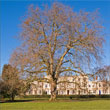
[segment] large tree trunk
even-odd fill
[[[51,84],[51,96],[49,100],[50,101],[55,101],[56,100],[57,92],[57,81],[53,81],[52,79]]]

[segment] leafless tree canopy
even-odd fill
[[[95,69],[94,77],[95,76],[99,78],[98,80],[105,81],[106,81],[110,83],[110,66],[103,66],[105,67]]]
[[[85,73],[84,68],[85,66],[93,64],[100,58],[103,40],[101,31],[102,27],[98,22],[97,19],[97,13],[95,12],[93,13],[81,11],[79,12],[75,12],[69,7],[62,4],[56,3],[52,3],[54,4],[50,7],[46,6],[44,10],[39,8],[35,8],[31,6],[28,12],[28,16],[25,20],[22,25],[22,29],[21,38],[23,42],[22,46],[17,49],[16,50],[12,55],[10,62],[15,66],[16,66],[21,70],[26,73],[31,73],[49,75],[50,77],[50,83],[53,84],[52,89],[52,94],[54,94],[55,90],[55,84],[59,76],[65,72],[70,71],[81,74]]]

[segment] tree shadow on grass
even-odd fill
[[[4,101],[0,101],[0,103],[9,103],[22,102],[31,102],[36,100],[13,100],[15,101],[10,100],[6,100]]]

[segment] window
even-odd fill
[[[47,91],[45,91],[45,94],[47,94]]]
[[[103,90],[103,93],[105,93],[105,90]]]
[[[41,94],[41,90],[39,90],[39,94]]]
[[[34,91],[36,96],[37,93],[37,90]]]
[[[84,90],[84,95],[86,92],[86,90]]]
[[[69,90],[67,90],[67,95],[69,95]]]
[[[93,93],[96,93],[96,90],[94,90]]]
[[[74,81],[75,81],[74,77],[73,80]]]
[[[74,89],[73,91],[73,95],[75,93]]]
[[[61,91],[61,95],[63,95],[63,91]]]
[[[30,89],[29,93],[30,95],[32,91]]]
[[[91,87],[91,85],[88,86]]]
[[[46,83],[45,88],[47,88],[47,84]]]
[[[99,82],[99,87],[101,87],[101,84]]]
[[[74,83],[73,85],[73,89],[75,87]]]

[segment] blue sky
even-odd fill
[[[12,0],[1,0],[0,7],[0,17],[1,21],[0,24],[1,29],[0,27],[1,36],[0,34],[1,40],[1,61],[0,70],[2,70],[3,65],[8,63],[10,57],[13,51],[16,47],[20,45],[20,41],[19,40],[14,37],[17,36],[21,30],[20,26],[22,19],[22,18],[25,14],[27,10],[29,5],[33,4],[38,6],[40,7],[44,7],[41,5],[46,4],[47,4],[50,6],[52,2],[52,0],[51,1],[47,0]],[[92,12],[96,10],[97,9],[99,9],[100,16],[103,22],[103,25],[105,28],[104,32],[106,33],[106,42],[104,46],[104,49],[105,57],[103,61],[103,65],[110,65],[110,11],[110,1],[100,1],[100,2],[97,0],[98,1],[92,0],[94,1],[72,0],[60,0],[60,2],[64,4],[74,8],[75,11],[79,11],[81,9],[85,9],[83,10]]]

